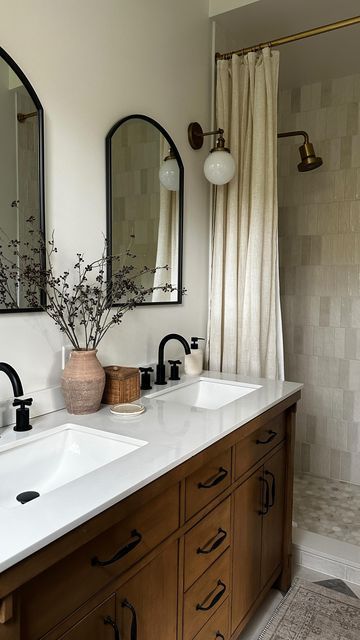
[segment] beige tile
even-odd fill
[[[354,453],[360,453],[360,424],[356,422],[349,422],[347,428],[347,450]]]
[[[359,133],[359,105],[356,101],[351,103],[348,103],[347,108],[347,135],[355,135]]]
[[[340,104],[342,105],[328,107],[326,111],[326,137],[330,139],[332,138],[341,137],[345,136],[347,131],[347,104]]]
[[[339,386],[339,360],[335,358],[323,357],[318,357],[317,370],[316,384],[323,387],[330,387],[335,388]],[[334,351],[334,343],[332,346],[333,353]]]
[[[322,446],[314,445],[306,445],[302,445],[309,447],[310,451],[310,469],[304,468],[303,471],[305,472],[308,470],[316,475],[320,476],[329,477],[330,475],[330,449],[326,447]],[[306,457],[304,467],[305,465],[307,467],[308,458]],[[307,456],[308,452],[306,450],[306,456]]]
[[[341,451],[340,456],[340,479],[343,481],[349,482],[350,481],[351,459],[351,454],[348,452]]]
[[[360,360],[349,360],[349,390],[358,391],[360,387]]]
[[[354,167],[360,167],[360,134],[359,134],[352,137],[351,161],[351,166]]]
[[[350,221],[350,213],[351,203],[348,201],[344,201],[339,203],[338,208],[339,231],[340,232],[347,232],[351,230]],[[345,174],[345,172],[342,173]],[[345,177],[344,180],[345,183]]]
[[[333,479],[339,479],[340,477],[340,451],[332,449],[330,453],[330,477]]]
[[[353,138],[350,136],[346,136],[341,138],[340,154],[340,166],[343,170],[349,168],[353,166],[352,161],[352,144]]]
[[[332,80],[331,95],[331,105],[340,105],[348,103],[354,100],[354,76],[343,76],[345,77],[336,78]]]

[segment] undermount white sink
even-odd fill
[[[8,508],[21,507],[21,503],[16,499],[19,494],[29,491],[36,492],[41,496],[52,491],[144,446],[147,442],[118,435],[69,423],[49,430],[43,433],[30,436],[4,446],[0,448],[0,507]]]
[[[201,377],[193,381],[177,385],[177,386],[147,395],[148,398],[155,398],[164,402],[175,402],[186,405],[205,409],[216,410],[261,388],[261,385],[252,385],[245,383]]]

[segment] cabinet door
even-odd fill
[[[261,467],[234,492],[234,517],[233,540],[233,577],[232,628],[233,633],[248,611],[258,595],[261,587],[260,580],[261,563],[262,501],[262,486],[263,468]]]
[[[119,635],[116,635],[115,610],[115,595],[113,595],[103,602],[92,611],[66,633],[61,636],[58,640],[118,640]]]
[[[177,592],[178,574],[177,570],[178,556],[178,547],[176,542],[168,547],[156,558],[120,588],[116,593],[116,599],[117,621],[119,626],[121,640],[176,640],[177,630]]]
[[[282,559],[283,533],[284,504],[285,490],[285,446],[284,446],[264,464],[264,480],[267,485],[269,500],[268,511],[263,517],[262,550],[261,577],[261,586],[263,587],[277,568],[281,565]]]

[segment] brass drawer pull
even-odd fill
[[[220,631],[217,631],[215,637],[215,639],[218,638],[221,640],[225,640],[225,639],[224,635],[219,632]]]
[[[108,616],[104,618],[104,624],[107,625],[111,625],[114,631],[114,639],[116,640],[120,640],[120,633],[117,625],[113,619],[109,616]]]
[[[223,467],[219,467],[218,473],[213,477],[203,483],[201,482],[198,483],[198,488],[208,489],[213,487],[217,485],[221,482],[227,477],[228,473],[228,471]]]
[[[213,543],[209,549],[199,547],[197,550],[197,554],[208,554],[212,552],[218,548],[220,546],[227,536],[227,532],[221,528],[219,528]]]
[[[214,592],[212,592],[207,596],[202,604],[197,604],[196,606],[196,610],[207,611],[208,611],[214,607],[217,602],[221,599],[226,590],[226,585],[220,580],[219,581],[218,579],[217,586],[221,586],[221,590],[216,594],[208,606],[204,606],[204,604],[212,594]]]
[[[142,535],[136,530],[131,531],[131,536],[133,540],[123,546],[113,557],[108,560],[102,561],[95,557],[91,559],[91,566],[107,566],[119,560],[125,556],[133,550],[142,540]]]
[[[269,443],[278,435],[277,432],[276,432],[272,430],[268,430],[267,432],[269,435],[269,437],[265,440],[261,440],[257,439],[256,442],[256,444],[267,444]]]

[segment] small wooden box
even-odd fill
[[[111,365],[104,368],[106,379],[102,403],[109,404],[117,404],[131,402],[139,398],[140,396],[140,373],[137,368],[117,366],[118,365]]]

